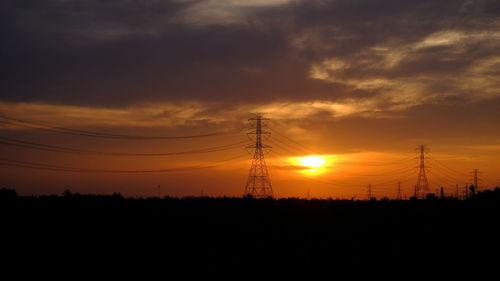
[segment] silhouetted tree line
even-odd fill
[[[31,196],[32,198],[45,199],[56,199],[61,197],[68,199],[87,199],[92,200],[103,199],[124,200],[122,199],[131,200],[199,200],[218,200],[222,199],[227,200],[227,199],[240,200],[257,200],[250,195],[246,195],[241,198],[237,197],[208,197],[204,196],[200,197],[193,196],[189,197],[182,197],[184,198],[166,196],[162,198],[153,197],[145,198],[137,198],[131,197],[125,198],[122,194],[115,192],[111,195],[93,194],[87,194],[73,193],[68,189],[62,193],[62,196],[54,195]],[[475,200],[481,199],[488,200],[499,200],[500,187],[496,187],[491,190],[485,190],[476,193],[476,189],[472,184],[469,188],[470,192],[466,200],[472,199]],[[0,200],[7,200],[16,199],[19,197],[16,190],[7,188],[0,188]],[[342,201],[344,202],[349,201],[354,202],[354,199],[348,200],[350,199],[301,199],[297,198],[275,199],[270,197],[259,200],[289,200],[293,201],[302,200],[310,201],[314,202],[319,201]],[[387,197],[384,197],[379,200],[373,196],[369,201],[378,202],[400,201],[403,199],[391,199]],[[440,198],[432,193],[426,195],[426,200],[434,200],[443,199],[452,200],[457,198],[451,197]],[[420,200],[415,197],[410,197],[409,200]],[[356,202],[361,202],[364,200],[356,200]],[[24,196],[25,198],[30,196]]]
[[[222,197],[216,198],[201,197],[127,198],[118,193],[107,195],[77,194],[67,190],[62,195],[32,196],[19,196],[14,189],[0,188],[0,208],[3,242],[2,253],[9,261],[27,266],[48,263],[52,266],[67,267],[77,266],[76,271],[118,266],[119,270],[141,269],[145,272],[156,270],[164,273],[181,270],[184,274],[199,273],[235,274],[268,273],[334,273],[344,271],[355,273],[360,269],[381,271],[402,268],[423,270],[421,265],[451,269],[487,267],[498,262],[500,232],[497,226],[500,213],[500,187],[493,190],[479,191],[466,200],[430,197],[425,200],[373,200],[367,201],[320,199],[255,199],[248,196],[237,198]]]
[[[3,188],[1,188],[0,191],[0,200],[9,200],[16,199],[18,196],[17,191],[13,189]]]

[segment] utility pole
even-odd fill
[[[397,197],[398,200],[401,200],[401,183],[402,182],[398,181]]]
[[[414,193],[415,197],[422,199],[424,199],[426,195],[430,193],[430,190],[428,180],[426,174],[425,158],[426,159],[425,153],[429,150],[428,149],[425,145],[419,145],[416,150],[419,152],[419,158],[420,162],[419,167],[419,173],[416,184],[415,185],[415,189]]]
[[[269,149],[272,147],[263,144],[262,135],[270,134],[269,132],[262,130],[263,126],[263,121],[270,120],[267,118],[263,118],[261,113],[257,113],[251,118],[247,120],[254,123],[255,130],[247,134],[255,135],[255,144],[247,147],[248,148],[253,148],[254,150],[253,158],[247,181],[245,188],[244,195],[250,195],[256,198],[262,198],[273,197],[273,192],[270,178],[264,156],[264,149]]]

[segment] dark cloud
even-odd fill
[[[195,25],[179,20],[178,16],[201,1],[104,1],[88,0],[58,1],[50,0],[38,1],[0,1],[0,32],[4,42],[0,48],[1,101],[39,101],[75,104],[98,104],[112,106],[145,101],[166,101],[193,100],[244,103],[268,102],[278,100],[336,100],[348,97],[366,98],[381,94],[389,86],[373,87],[358,87],[360,80],[383,79],[399,84],[418,77],[427,83],[426,89],[463,93],[468,91],[456,85],[448,86],[432,79],[438,75],[452,77],[463,75],[478,62],[500,56],[497,39],[490,38],[499,25],[500,6],[497,1],[371,1],[367,0],[347,1],[293,1],[286,5],[265,6],[245,14],[244,21],[224,24],[219,23]],[[466,36],[452,43],[417,47],[433,34],[450,30]],[[324,80],[310,78],[311,69],[323,63]],[[330,69],[324,62],[331,59],[342,60],[346,65],[340,69]],[[388,66],[389,56],[401,53],[405,56]],[[488,73],[494,72],[491,67],[482,69]]]

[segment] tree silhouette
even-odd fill
[[[1,188],[0,191],[0,199],[3,200],[9,200],[16,199],[18,196],[17,191],[13,189],[3,188]]]

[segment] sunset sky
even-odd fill
[[[275,197],[304,197],[365,198],[368,184],[372,184],[374,197],[394,197],[400,180],[403,194],[412,195],[418,172],[415,148],[422,143],[429,147],[429,180],[432,193],[442,186],[449,195],[473,180],[471,170],[479,169],[483,189],[500,184],[500,1],[424,0],[377,1],[363,0],[0,0],[0,115],[11,119],[0,118],[0,186],[15,188],[21,194],[60,194],[66,189],[83,193],[121,193],[128,196],[155,196],[160,184],[162,195],[179,196],[242,196],[252,157],[244,147],[252,143],[247,134],[252,113],[261,112],[270,119],[265,129],[271,133],[264,143],[273,147],[266,156]],[[13,119],[70,129],[133,136],[185,136],[215,134],[207,137],[176,139],[113,139],[41,130]],[[101,170],[140,171],[192,167],[207,168],[153,173],[117,173],[57,171],[16,167],[12,161],[42,165]],[[168,156],[100,155],[80,151],[151,154],[205,150],[207,148],[217,151]],[[26,142],[75,149],[80,153],[66,153],[22,147]]]

